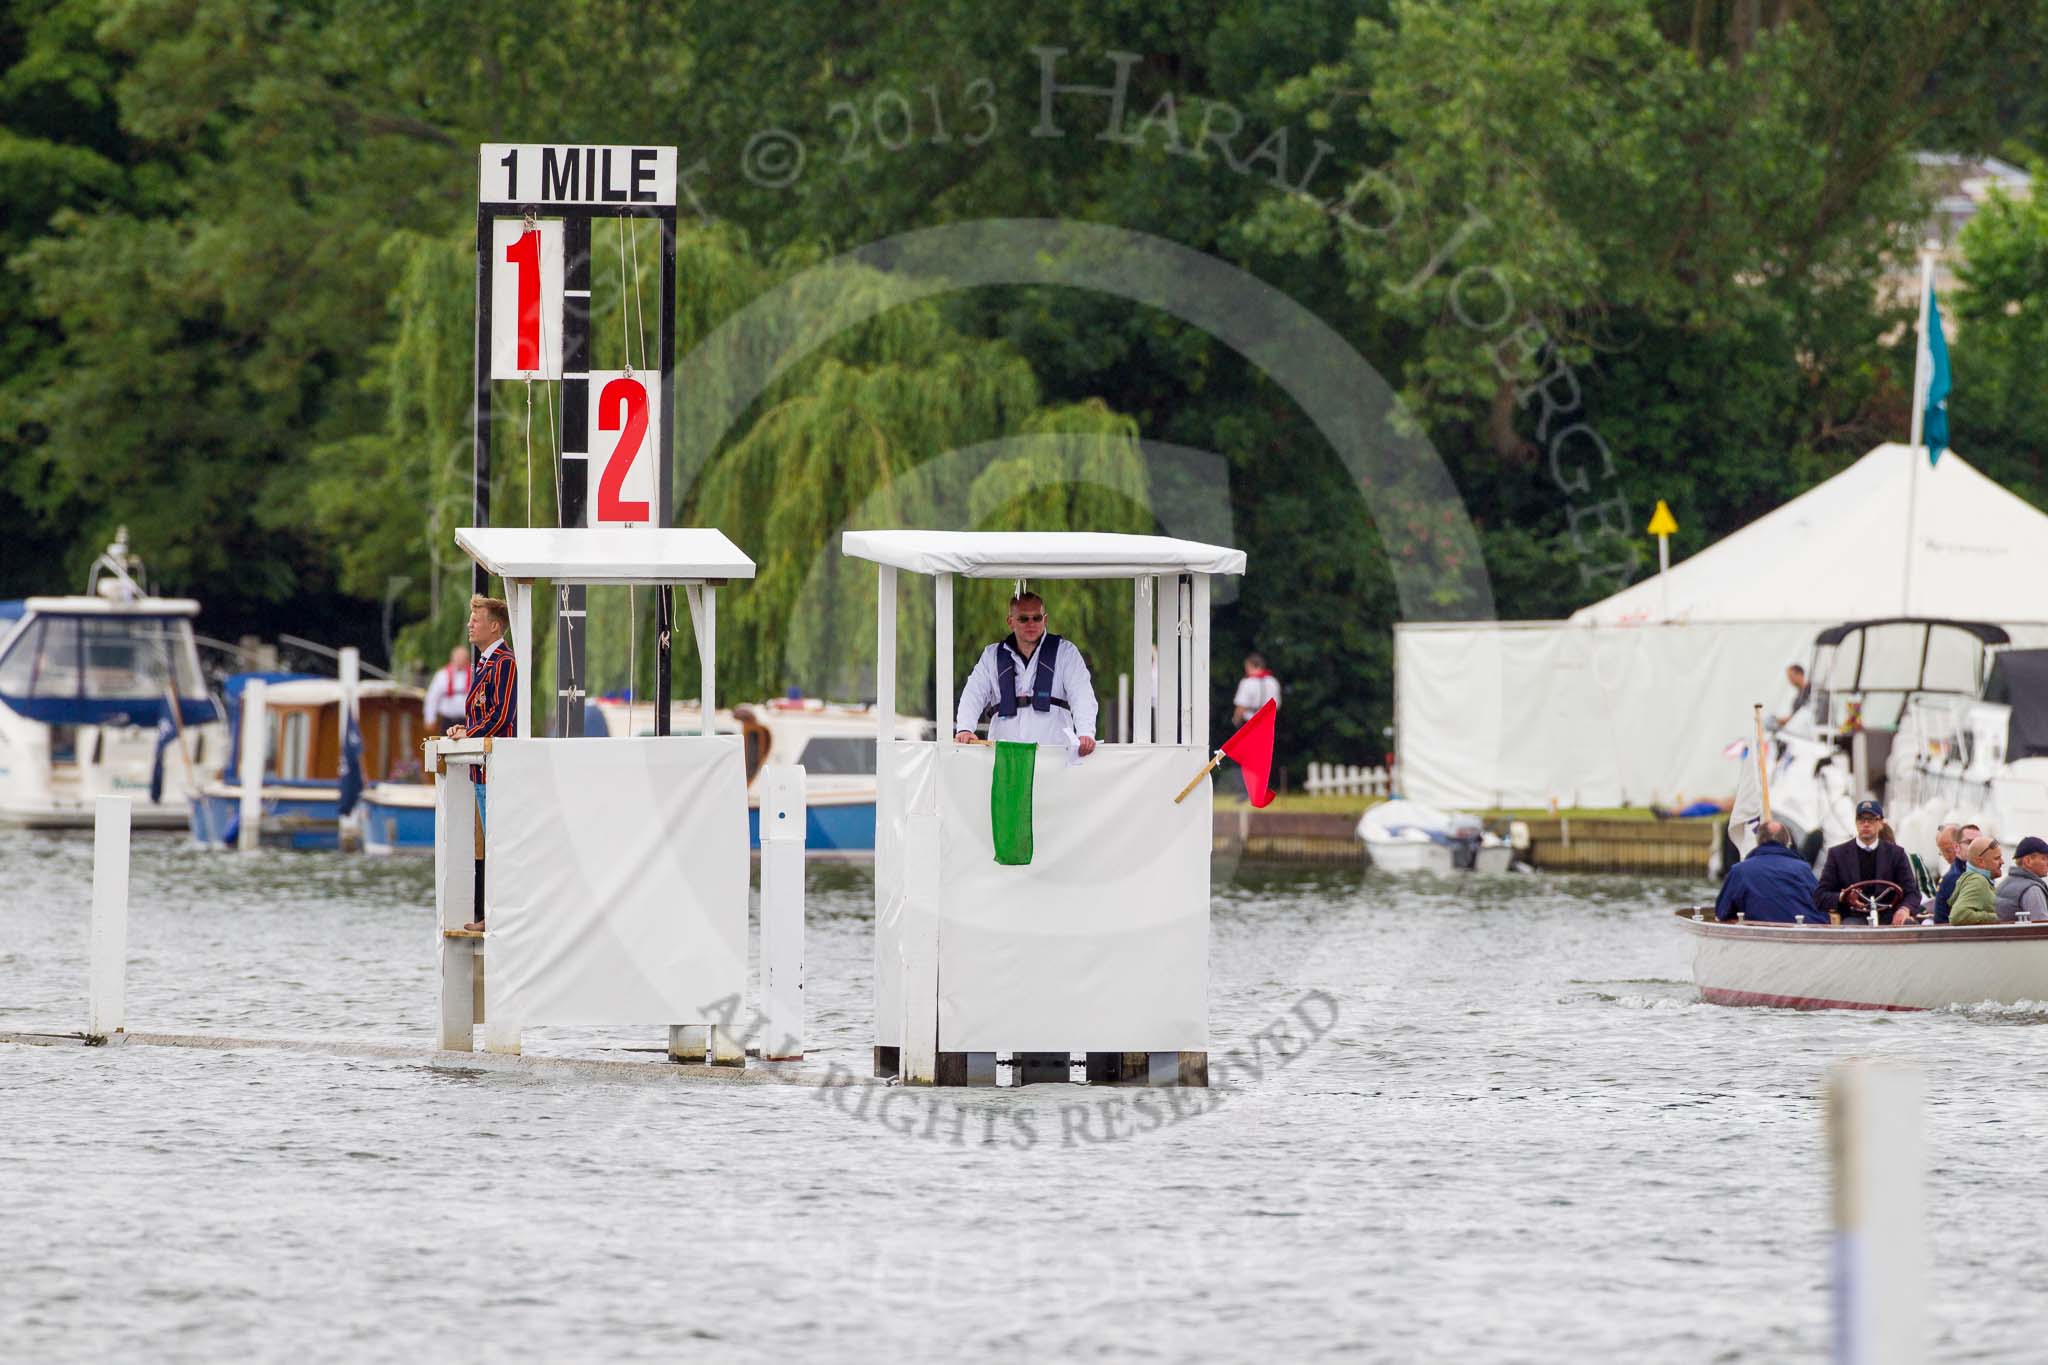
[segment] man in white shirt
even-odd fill
[[[973,741],[973,727],[987,717],[990,739],[1067,746],[1070,730],[1078,739],[1078,753],[1083,757],[1093,752],[1098,709],[1089,671],[1078,647],[1047,631],[1045,605],[1037,594],[1028,592],[1012,598],[1008,612],[1009,637],[986,648],[967,679],[958,702],[956,740]]]
[[[452,649],[446,666],[434,674],[427,690],[424,702],[424,717],[429,733],[442,733],[451,725],[461,723],[465,717],[465,702],[470,686],[470,662],[468,648],[458,645]]]
[[[1241,726],[1269,699],[1278,706],[1280,699],[1280,685],[1268,669],[1262,655],[1255,652],[1243,659],[1244,674],[1234,693],[1232,722],[1234,726]]]

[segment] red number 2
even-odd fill
[[[640,381],[622,377],[607,382],[598,399],[599,430],[622,432],[599,481],[597,522],[644,522],[651,519],[648,501],[625,502],[619,493],[638,453],[647,429],[647,393]]]
[[[526,231],[506,249],[506,261],[518,267],[517,296],[516,369],[532,371],[540,369],[540,234],[537,229]]]

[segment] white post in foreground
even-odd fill
[[[263,780],[267,768],[270,735],[267,713],[266,683],[260,679],[252,679],[245,686],[242,697],[239,764],[240,796],[238,847],[243,851],[253,851],[260,846]]]
[[[794,765],[770,764],[762,775],[760,810],[761,1013],[765,1021],[760,1053],[763,1061],[800,1059],[804,1052],[805,853],[807,816],[804,768]]]
[[[1925,1360],[1928,1343],[1924,1296],[1927,1269],[1924,1217],[1922,1113],[1925,1081],[1916,1067],[1852,1060],[1833,1069],[1829,1093],[1829,1139],[1834,1179],[1834,1298],[1836,1323],[1834,1357],[1838,1365],[1904,1365]]]
[[[125,1030],[125,982],[132,798],[121,796],[96,796],[93,894],[89,932],[89,961],[87,1038],[100,1041]]]

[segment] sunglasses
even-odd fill
[[[1042,612],[1034,614],[1018,614],[1013,618],[1020,623],[1033,623],[1042,622],[1046,615]]]

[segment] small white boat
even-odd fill
[[[200,608],[194,600],[148,596],[140,563],[127,552],[125,527],[94,565],[85,595],[36,597],[0,604],[0,822],[36,827],[90,827],[98,795],[132,797],[132,822],[136,828],[183,828],[191,781],[222,756],[226,730],[201,676],[192,623]]]
[[[1513,846],[1487,830],[1476,816],[1459,812],[1445,812],[1417,803],[1395,798],[1368,808],[1356,829],[1374,866],[1386,871],[1448,873],[1461,870],[1495,874],[1512,869]]]
[[[1691,951],[1693,976],[1703,999],[1709,1003],[1807,1009],[1922,1010],[1969,1004],[2048,1001],[2048,924],[1889,927],[1723,923],[1715,920],[1711,908],[1686,908],[1674,912]]]

